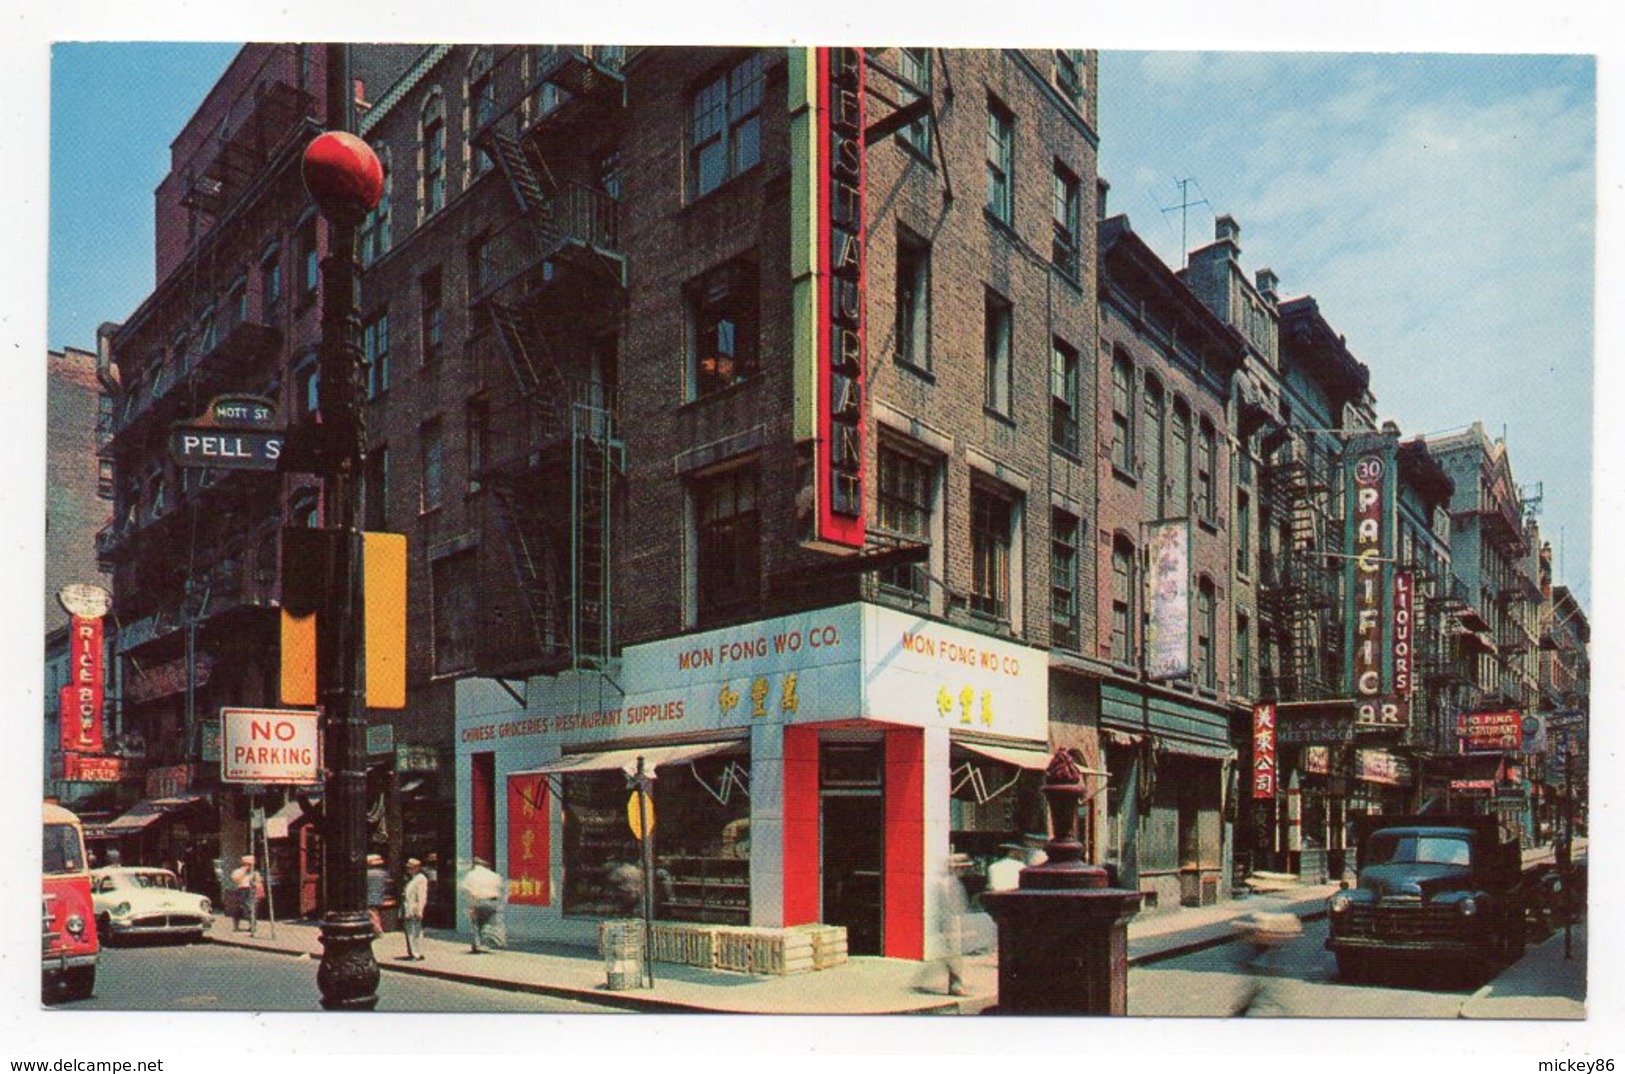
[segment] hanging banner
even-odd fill
[[[60,691],[60,742],[62,751],[96,754],[103,752],[103,693],[104,683],[102,618],[86,618],[76,614],[71,617],[69,640],[69,683]]]
[[[1275,797],[1278,781],[1278,771],[1276,747],[1276,709],[1273,703],[1259,703],[1253,709],[1253,798],[1258,799],[1269,799]]]
[[[550,904],[550,808],[547,778],[544,774],[512,776],[508,778],[507,805],[508,815],[508,903],[517,905],[546,906]]]
[[[1151,523],[1149,530],[1149,569],[1147,573],[1147,676],[1154,682],[1190,677],[1191,672],[1190,643],[1190,535],[1188,519]]]

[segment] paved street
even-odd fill
[[[93,999],[65,1005],[63,1010],[268,1011],[311,1011],[319,1009],[315,976],[318,963],[312,959],[210,944],[119,947],[105,950]],[[424,976],[388,974],[381,981],[379,1011],[568,1013],[618,1013],[609,1008],[583,1002],[475,986]]]

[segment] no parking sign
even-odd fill
[[[301,785],[319,782],[320,760],[320,741],[317,712],[300,710],[221,708],[223,738],[221,782]]]

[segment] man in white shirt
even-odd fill
[[[410,858],[406,863],[408,878],[403,890],[402,911],[407,950],[406,960],[425,961],[422,946],[423,921],[428,895],[428,879],[423,871],[420,859]]]
[[[485,953],[487,945],[494,947],[504,946],[498,940],[494,926],[500,910],[504,893],[503,880],[483,858],[476,857],[470,870],[465,874],[461,886],[463,893],[469,901],[469,912],[473,930],[471,953]]]

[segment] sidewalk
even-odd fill
[[[1550,937],[1528,951],[1522,959],[1480,989],[1463,1004],[1459,1017],[1470,1019],[1584,1019],[1587,973],[1586,924],[1583,920],[1573,925],[1573,959],[1566,958],[1564,933],[1561,927]]]
[[[504,990],[562,997],[642,1011],[854,1015],[867,1014],[976,1013],[997,1001],[997,958],[993,950],[965,958],[966,997],[942,995],[942,970],[910,961],[862,956],[830,969],[786,977],[753,976],[656,962],[654,989],[608,991],[603,963],[593,949],[522,942],[509,949],[481,955],[470,953],[466,936],[443,930],[429,930],[425,936],[425,962],[404,962],[405,938],[399,931],[384,935],[373,946],[383,972],[422,975]],[[1234,940],[1238,934],[1230,921],[1265,906],[1311,918],[1323,915],[1326,901],[1336,884],[1293,888],[1270,896],[1254,896],[1209,907],[1182,909],[1137,918],[1129,924],[1129,965],[1141,965]],[[305,922],[277,921],[273,940],[270,926],[262,921],[255,936],[233,931],[230,918],[217,917],[206,937],[210,942],[310,958],[320,958],[319,927]],[[919,988],[929,976],[931,992]]]

